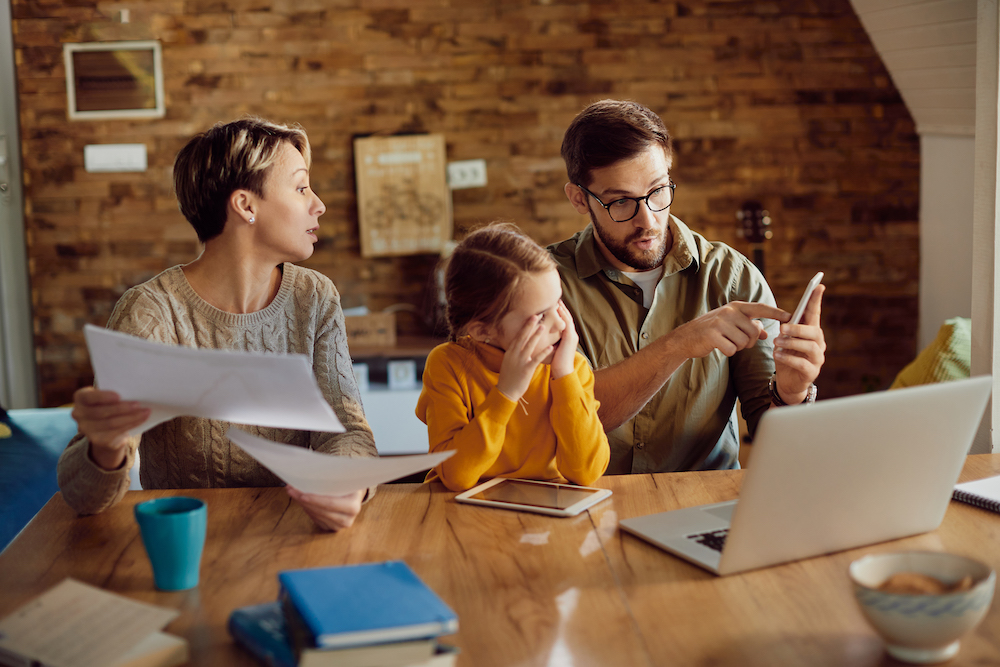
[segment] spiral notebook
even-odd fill
[[[1000,475],[974,481],[957,484],[954,489],[952,498],[985,509],[1000,513]]]

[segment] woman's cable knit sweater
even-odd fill
[[[316,271],[285,263],[278,294],[265,309],[249,314],[235,314],[219,310],[197,296],[179,265],[172,268],[124,293],[108,322],[108,328],[155,341],[190,347],[306,355],[312,366],[318,385],[347,431],[338,434],[238,425],[234,426],[263,438],[332,454],[351,456],[378,456],[373,437],[364,415],[348,349],[339,294],[331,280]],[[225,437],[229,422],[192,417],[177,417],[128,440],[127,459],[119,469],[108,472],[95,464],[88,454],[89,441],[79,433],[63,452],[58,465],[58,483],[66,501],[81,514],[100,513],[121,499],[129,487],[129,473],[138,447],[140,458],[140,480],[144,489],[281,486],[281,480]]]

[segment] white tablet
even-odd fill
[[[611,490],[548,482],[505,478],[498,477],[481,484],[457,495],[456,500],[460,502],[514,510],[519,510],[566,517],[576,515],[613,494]]]

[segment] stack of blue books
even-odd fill
[[[401,560],[376,563],[283,571],[279,573],[280,593],[277,601],[235,609],[230,615],[228,627],[234,638],[263,664],[274,667],[448,667],[454,664],[456,649],[438,642],[439,636],[457,633],[458,621],[454,612]]]

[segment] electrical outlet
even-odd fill
[[[482,159],[470,160],[456,161],[448,163],[447,168],[448,185],[450,189],[460,189],[487,186],[486,162]]]
[[[143,144],[98,144],[84,146],[84,153],[85,171],[90,172],[143,172],[147,170],[147,147]]]

